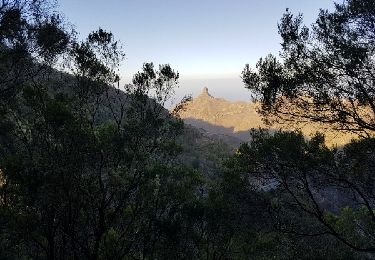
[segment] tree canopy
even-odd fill
[[[374,71],[375,39],[374,31],[375,21],[375,6],[373,0],[348,0],[335,4],[334,11],[321,10],[315,23],[310,27],[303,25],[303,17],[300,13],[297,17],[287,10],[278,26],[279,32],[282,39],[280,57],[280,61],[273,55],[260,59],[256,66],[257,70],[253,70],[247,65],[241,74],[246,87],[252,91],[254,99],[261,102],[263,114],[270,119],[275,119],[301,121],[318,121],[339,130],[353,131],[361,135],[372,135],[375,129],[375,104]]]

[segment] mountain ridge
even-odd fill
[[[256,103],[240,101],[234,102],[221,98],[217,98],[211,95],[207,87],[204,87],[201,94],[185,104],[183,109],[179,112],[179,116],[188,124],[194,127],[204,129],[208,134],[217,135],[225,135],[237,138],[243,142],[249,141],[250,136],[248,133],[251,128],[266,128],[272,131],[285,130],[290,131],[299,130],[308,138],[317,132],[325,133],[327,146],[341,146],[351,141],[356,136],[349,133],[344,133],[330,129],[323,125],[316,122],[284,124],[276,124],[268,125],[262,120],[262,116],[257,112],[259,107]]]

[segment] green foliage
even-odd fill
[[[320,133],[307,142],[300,133],[277,132],[272,134],[262,131],[253,131],[252,136],[252,141],[241,146],[233,157],[225,164],[232,173],[225,183],[233,182],[237,189],[246,182],[245,189],[256,191],[266,191],[271,211],[269,217],[270,225],[274,226],[274,231],[281,234],[298,236],[310,239],[317,237],[325,237],[330,244],[340,243],[344,255],[353,253],[344,246],[360,252],[372,252],[374,223],[374,214],[372,202],[373,181],[367,169],[373,169],[372,162],[365,162],[354,178],[351,167],[356,165],[355,160],[361,158],[363,163],[369,155],[372,159],[372,140],[368,139],[354,142],[346,146],[342,150],[328,149],[324,144],[324,138]],[[317,242],[311,249],[315,253],[324,245]],[[303,239],[298,247],[305,246]],[[359,209],[358,205],[366,205]],[[359,147],[364,148],[360,150],[354,149]],[[237,177],[238,181],[234,181]]]
[[[181,255],[194,254],[194,248],[184,248],[184,242],[190,243],[189,226],[185,216],[201,197],[198,189],[202,182],[199,174],[176,164],[176,156],[181,150],[175,139],[181,132],[182,121],[171,116],[162,106],[178,82],[178,73],[172,70],[169,65],[162,65],[159,70],[154,70],[152,64],[145,64],[142,72],[136,74],[145,81],[134,80],[134,85],[128,86],[126,94],[114,87],[120,81],[116,69],[124,55],[120,46],[112,34],[101,29],[92,33],[82,42],[78,42],[63,30],[61,19],[56,16],[41,12],[35,19],[43,17],[40,21],[38,34],[28,39],[28,29],[33,27],[34,17],[26,20],[24,12],[32,8],[43,7],[36,1],[25,1],[24,9],[15,6],[9,9],[7,4],[1,7],[1,34],[9,39],[2,42],[2,58],[1,68],[8,73],[0,80],[1,90],[10,94],[12,100],[1,99],[2,119],[0,166],[1,172],[0,194],[1,202],[0,219],[2,226],[0,230],[0,244],[4,257],[15,258],[83,259],[141,257],[148,258],[162,258]],[[34,73],[18,75],[19,71],[12,71],[7,63],[15,61],[15,56],[10,52],[17,48],[18,35],[21,31],[25,33],[22,39],[27,44],[35,44],[36,50],[23,46],[25,54],[22,65],[28,66]],[[51,61],[64,65],[74,76],[53,70]],[[65,55],[64,64],[57,57]],[[49,59],[43,66],[40,61]]]
[[[243,145],[230,161],[230,167],[236,167],[236,171],[257,180],[261,189],[274,187],[272,202],[277,218],[277,228],[282,232],[307,238],[328,236],[335,239],[352,250],[374,253],[373,229],[374,217],[373,187],[374,149],[372,136],[374,132],[374,82],[373,49],[374,37],[373,29],[375,10],[373,0],[347,0],[336,4],[333,11],[321,10],[315,23],[310,27],[304,26],[302,14],[295,16],[287,10],[282,18],[278,27],[282,42],[281,61],[272,55],[258,61],[255,71],[247,65],[242,73],[243,83],[253,92],[253,98],[261,103],[261,111],[267,122],[319,122],[325,127],[342,131],[351,131],[365,138],[352,142],[341,149],[331,150],[324,146],[324,136],[318,135],[306,142],[301,134],[287,133],[278,133],[271,135],[261,132],[255,134],[251,143]],[[350,253],[346,249],[342,256],[348,257]],[[321,248],[322,244],[317,243],[315,249]]]
[[[373,18],[375,14],[373,0],[347,0],[340,4],[336,4],[334,11],[321,10],[315,23],[309,28],[303,24],[302,14],[295,16],[287,10],[280,22],[278,27],[282,41],[281,62],[271,55],[259,60],[254,71],[247,64],[242,73],[243,81],[247,87],[253,91],[254,99],[262,103],[262,111],[265,116],[272,121],[279,121],[290,120],[303,122],[307,120],[324,123],[328,127],[355,132],[363,135],[372,134],[375,129],[371,115],[375,114],[374,93],[374,82],[373,78],[374,70],[373,62],[374,50]]]

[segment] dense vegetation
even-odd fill
[[[279,26],[283,42],[282,63],[270,56],[259,62],[257,72],[246,67],[243,73],[244,82],[262,104],[265,118],[282,120],[285,113],[291,113],[294,120],[311,120],[333,125],[340,131],[354,131],[362,137],[343,147],[332,149],[325,146],[324,135],[318,133],[308,140],[299,132],[269,132],[261,129],[250,132],[249,141],[233,152],[224,144],[202,136],[199,131],[186,127],[174,112],[167,111],[163,106],[178,84],[179,74],[168,65],[160,65],[157,70],[152,63],[145,63],[141,71],[134,75],[132,83],[120,89],[118,67],[124,57],[122,47],[110,32],[98,29],[81,42],[46,1],[6,0],[0,3],[0,259],[224,259],[373,258],[375,251],[375,215],[374,211],[375,185],[375,140],[371,137],[375,128],[374,50],[375,4],[370,0],[347,0],[332,12],[322,10],[311,32],[302,23],[302,17],[286,13]]]

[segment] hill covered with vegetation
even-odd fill
[[[251,90],[262,117],[256,114],[254,104],[234,103],[212,97],[207,90],[194,101],[183,102],[172,111],[165,110],[164,105],[178,85],[179,73],[167,64],[157,67],[147,62],[134,76],[131,84],[120,86],[119,65],[124,57],[123,49],[113,34],[99,28],[80,41],[47,1],[11,0],[0,2],[0,259],[373,259],[375,251],[375,186],[374,97],[374,29],[375,6],[372,0],[346,0],[332,11],[321,11],[312,29],[303,26],[302,17],[286,12],[279,26],[283,50],[281,62],[272,56],[260,60],[255,70],[246,65],[242,75],[245,86]],[[337,149],[327,146],[326,137],[319,131],[307,139],[302,131],[253,129],[244,143],[232,132],[246,130],[253,125],[263,124],[263,118],[277,125],[290,122],[312,124],[308,126],[311,131],[321,129],[318,124],[344,135],[349,132],[358,138]],[[198,127],[184,125],[183,118],[192,124]],[[219,124],[221,132],[214,132]]]

